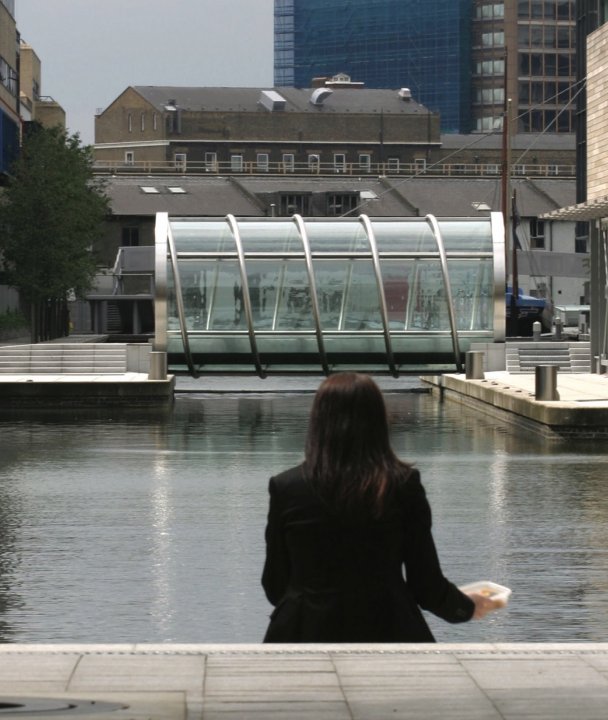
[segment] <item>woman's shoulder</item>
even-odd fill
[[[270,478],[270,485],[279,488],[284,488],[302,483],[304,481],[305,477],[303,464],[287,469],[275,475]]]
[[[412,466],[406,466],[402,475],[399,480],[398,486],[400,494],[406,497],[410,497],[418,495],[421,493],[424,494],[424,489],[421,482],[421,478],[419,470]]]

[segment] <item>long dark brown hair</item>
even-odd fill
[[[345,372],[330,376],[320,386],[315,397],[310,416],[305,454],[305,471],[316,492],[324,504],[339,515],[378,518],[382,516],[399,478],[408,475],[410,466],[397,458],[390,445],[387,414],[382,393],[374,381],[368,376],[351,372]]]

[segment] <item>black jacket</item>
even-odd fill
[[[471,619],[475,604],[443,576],[431,531],[431,511],[417,470],[412,469],[408,477],[402,481],[390,508],[379,521],[344,522],[324,509],[299,466],[272,478],[269,485],[270,503],[266,536],[266,559],[262,579],[267,598],[275,606],[264,642],[433,642],[434,638],[419,608],[423,608],[449,622],[462,622]]]

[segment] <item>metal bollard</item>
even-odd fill
[[[541,337],[541,333],[542,327],[540,322],[539,321],[535,321],[532,326],[533,334],[533,340],[537,342],[538,341],[540,341]]]
[[[150,364],[148,376],[149,380],[167,380],[167,353],[160,351],[151,351],[149,354]]]
[[[554,323],[554,336],[555,340],[561,340],[563,333],[563,321],[560,317],[556,317]]]
[[[467,351],[465,357],[465,373],[466,379],[484,379],[483,362],[485,353],[482,351]]]
[[[557,376],[558,366],[535,366],[535,399],[541,401],[559,401],[559,394],[557,391]]]

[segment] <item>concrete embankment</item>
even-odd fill
[[[497,416],[506,421],[525,426],[547,436],[608,437],[608,375],[563,373],[557,375],[556,389],[559,399],[550,401],[536,400],[535,374],[511,374],[504,372],[486,372],[483,379],[467,379],[464,374],[449,374],[441,376],[430,376],[422,378],[442,398],[462,403],[481,412]]]

